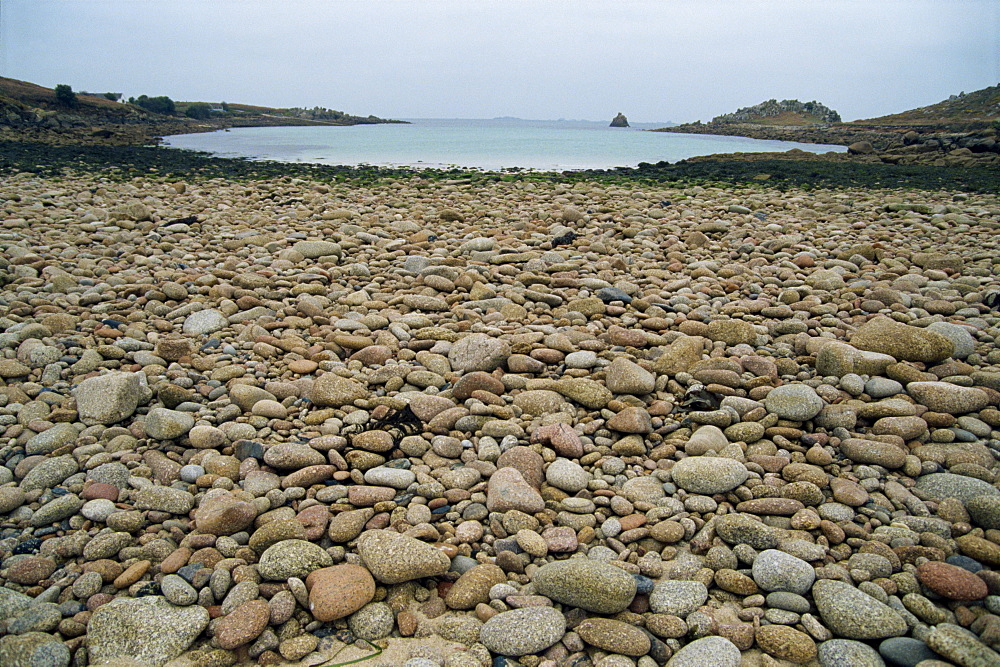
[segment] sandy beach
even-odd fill
[[[585,180],[405,176],[339,183],[297,175],[265,179],[57,176],[21,172],[0,182],[0,665],[128,665],[339,664],[382,650],[361,664],[415,667],[633,667],[717,665],[991,665],[1000,662],[1000,346],[1000,197],[946,189],[813,188]]]

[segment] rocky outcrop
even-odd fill
[[[778,116],[786,112],[813,116],[825,123],[840,123],[841,119],[839,113],[816,101],[812,101],[803,103],[797,100],[783,100],[779,103],[776,99],[771,99],[754,106],[742,108],[733,113],[718,116],[712,119],[711,123],[732,123],[753,122],[760,119]]]
[[[628,121],[626,117],[623,113],[619,112],[611,122],[609,127],[629,127]]]

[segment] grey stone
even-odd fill
[[[825,625],[836,635],[850,639],[879,639],[903,635],[907,630],[907,624],[898,613],[883,603],[844,582],[832,580],[819,580],[813,586],[812,591],[815,603]]]
[[[773,549],[777,547],[782,533],[777,529],[767,525],[747,514],[732,513],[717,516],[715,520],[716,532],[724,541],[730,544],[746,544],[758,550]]]
[[[672,580],[667,580],[658,582],[649,596],[650,609],[655,613],[674,615],[683,618],[705,603],[708,597],[708,589],[703,583],[696,581]]]
[[[897,637],[884,640],[879,646],[879,654],[892,665],[902,667],[914,667],[923,660],[937,659],[938,655],[923,642],[917,639],[908,637]]]
[[[121,658],[132,658],[155,667],[159,667],[186,651],[208,625],[210,615],[204,607],[197,605],[179,607],[171,604],[159,595],[136,598],[118,598],[97,609],[88,624],[88,647],[90,660],[94,664]]]
[[[1000,529],[1000,495],[991,494],[973,497],[965,502],[965,506],[972,519],[976,524],[984,529]]]
[[[77,408],[80,420],[87,425],[103,424],[108,425],[121,421],[133,414],[140,403],[149,400],[151,393],[145,385],[145,376],[139,373],[113,372],[105,375],[89,378],[80,383],[72,393],[77,402]]]
[[[993,496],[1000,495],[1000,491],[987,482],[971,477],[950,473],[933,473],[927,475],[923,475],[918,478],[915,488],[935,500],[939,500],[950,497],[956,498],[965,503],[978,496],[988,495]]]
[[[447,555],[429,544],[391,530],[370,530],[363,533],[358,540],[357,549],[363,562],[375,579],[384,584],[394,584],[421,578],[441,575],[448,571],[451,562]]]
[[[781,418],[800,422],[809,420],[816,416],[821,411],[825,404],[812,387],[804,384],[787,384],[772,389],[764,399],[764,405],[769,412],[776,414]]]
[[[746,481],[749,474],[744,464],[733,459],[717,457],[701,456],[690,456],[677,462],[671,470],[672,480],[683,489],[692,493],[708,495],[730,491]]]
[[[175,574],[167,574],[161,582],[161,590],[165,598],[174,605],[181,606],[188,606],[194,604],[198,599],[198,592],[183,578]]]
[[[448,354],[449,360],[453,369],[457,371],[467,372],[474,371],[492,371],[499,367],[511,354],[510,345],[507,341],[479,333],[475,333],[464,337],[453,344]]]
[[[50,634],[41,632],[28,632],[20,635],[8,635],[0,638],[0,665],[7,667],[67,667],[72,656],[66,644]]]
[[[1000,654],[992,650],[979,639],[975,634],[957,625],[946,623],[940,623],[932,629],[926,638],[928,646],[949,660],[964,667],[994,667],[1000,664]]]
[[[224,328],[229,324],[228,320],[224,314],[217,310],[213,309],[206,309],[191,314],[185,320],[182,326],[183,333],[190,336],[199,336],[209,334]]]
[[[832,639],[820,644],[818,648],[818,657],[821,667],[843,667],[847,665],[854,667],[885,667],[885,663],[877,651],[870,646],[862,642],[846,639]]]
[[[666,664],[666,667],[740,667],[742,659],[742,655],[739,648],[729,640],[720,636],[708,636],[691,642],[679,649]]]
[[[52,602],[42,602],[34,601],[23,612],[8,621],[6,630],[11,634],[18,635],[33,632],[51,632],[55,630],[62,619],[62,614],[58,605]]]
[[[5,587],[0,587],[0,620],[14,617],[20,614],[32,604],[33,598]]]
[[[292,246],[292,250],[299,253],[307,259],[317,259],[321,257],[334,256],[339,259],[342,255],[343,251],[341,246],[337,243],[323,240],[304,240],[296,243]]]
[[[135,497],[135,508],[141,510],[152,510],[182,515],[188,514],[194,505],[194,496],[189,492],[169,487],[152,485],[139,490]]]
[[[566,621],[562,613],[552,607],[536,606],[505,611],[495,615],[484,624],[480,632],[480,642],[491,651],[498,654],[515,657],[540,653],[560,640],[565,635]]]
[[[964,359],[975,352],[975,340],[968,327],[957,324],[946,322],[933,322],[925,328],[940,334],[952,342],[954,349],[952,356],[957,359]]]
[[[624,610],[632,601],[636,593],[636,583],[633,577],[621,569],[609,564],[585,558],[572,558],[567,560],[548,563],[539,568],[533,576],[533,582],[538,592],[558,602],[601,614],[613,614]]]
[[[79,465],[72,455],[66,455],[49,458],[36,465],[21,481],[20,488],[25,491],[51,488],[59,484],[79,470]]]
[[[395,615],[389,605],[383,602],[370,602],[348,617],[348,626],[356,637],[371,641],[384,638],[390,634],[395,626]]]
[[[150,409],[143,426],[149,437],[160,440],[170,440],[179,438],[188,432],[194,425],[195,421],[193,416],[188,413],[158,407]]]
[[[558,458],[546,468],[546,480],[550,485],[572,494],[576,493],[586,488],[593,476],[577,463],[564,458]]]
[[[329,554],[318,545],[305,540],[293,539],[287,539],[269,546],[261,555],[257,567],[262,578],[276,580],[286,580],[291,577],[303,579],[313,570],[332,565],[332,560]]]
[[[32,526],[37,527],[44,526],[61,521],[77,513],[85,502],[75,494],[67,494],[58,497],[46,503],[33,514],[29,522]]]
[[[983,410],[989,403],[989,395],[981,389],[974,387],[965,387],[945,382],[910,382],[906,388],[908,393],[912,398],[932,411],[957,415]]]
[[[30,438],[25,444],[25,454],[29,456],[50,453],[66,445],[72,444],[78,436],[78,430],[70,423],[57,423],[50,428]]]
[[[769,549],[758,554],[752,565],[752,575],[755,582],[765,591],[786,591],[802,595],[809,591],[815,580],[815,569],[807,562],[779,550]]]

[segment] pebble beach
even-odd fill
[[[15,174],[0,185],[0,665],[46,667],[95,665],[197,667],[272,664],[432,667],[989,666],[1000,660],[1000,197],[945,190],[744,186],[397,176],[362,184],[286,177],[258,180]]]

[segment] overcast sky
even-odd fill
[[[175,100],[229,101],[274,106],[323,106],[355,114],[398,118],[515,116],[536,119],[609,119],[621,110],[634,122],[704,120],[769,99],[817,100],[840,112],[845,120],[873,117],[934,103],[956,93],[996,85],[1000,79],[1000,0],[119,0],[0,0],[0,74],[52,87],[64,82],[76,90],[169,96]]]

